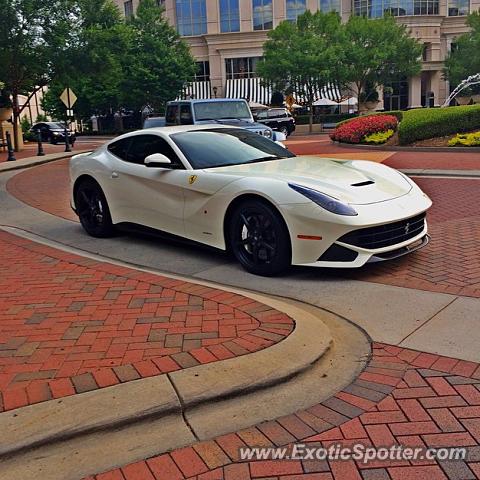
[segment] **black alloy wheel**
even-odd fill
[[[114,232],[114,228],[111,217],[108,205],[104,194],[98,183],[93,180],[85,180],[77,187],[75,195],[75,205],[78,216],[83,227],[88,234],[94,237],[104,238],[112,236]]]
[[[231,218],[229,233],[230,246],[236,258],[247,271],[261,276],[273,276],[279,274],[289,267],[291,263],[291,250],[290,237],[286,225],[278,212],[266,202],[259,200],[249,200],[239,205],[235,210]]]

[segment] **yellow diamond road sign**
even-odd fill
[[[74,93],[70,88],[66,88],[60,96],[61,101],[64,103],[67,108],[67,109],[71,109],[75,103],[77,99],[77,97]]]

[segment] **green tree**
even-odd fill
[[[74,107],[77,118],[88,118],[94,113],[104,114],[108,112],[117,110],[121,104],[121,87],[124,74],[123,70],[124,54],[129,48],[132,38],[132,32],[125,24],[117,7],[109,0],[78,0],[76,4],[77,12],[66,41],[64,54],[54,62],[56,68],[54,77],[49,86],[49,90],[43,101],[43,108],[55,118],[63,118],[65,114],[65,107],[58,98],[67,85],[76,93],[78,100]]]
[[[186,82],[190,81],[195,77],[196,65],[188,46],[180,37],[176,31],[168,22],[156,0],[141,0],[135,15],[126,23],[132,29],[132,40],[128,50],[124,54],[122,88],[124,105],[136,110],[147,104],[151,105],[155,110],[160,111],[164,108],[166,102],[175,98],[180,94]]]
[[[57,56],[55,50],[59,43],[53,40],[58,37],[58,32],[63,31],[71,13],[71,0],[52,0],[48,2],[40,0],[0,0],[1,19],[0,24],[0,80],[4,85],[4,94],[12,98],[15,147],[18,151],[18,123],[25,105],[19,106],[19,95],[27,95],[29,100],[40,88],[48,83],[51,77],[52,69],[52,59]]]
[[[264,61],[258,65],[258,74],[275,89],[293,95],[298,98],[305,98],[310,110],[310,131],[312,131],[313,117],[313,103],[317,98],[317,92],[338,81],[339,65],[338,60],[341,54],[341,48],[342,44],[339,37],[341,33],[341,21],[339,15],[333,12],[327,14],[320,12],[312,13],[308,11],[299,17],[296,23],[285,21],[281,23],[273,30],[268,33],[268,39],[264,45]]]
[[[397,23],[392,16],[374,19],[352,15],[344,26],[343,33],[343,45],[341,59],[341,82],[346,89],[353,87],[353,93],[360,98],[371,91],[382,85],[387,84],[404,76],[408,77],[418,74],[421,68],[420,60],[422,53],[422,47],[415,39],[411,38],[405,26]]]
[[[469,76],[480,73],[480,12],[474,12],[468,16],[467,23],[471,31],[460,36],[456,41],[456,47],[450,53],[445,62],[445,76],[450,82],[452,86],[458,85],[463,80]]]

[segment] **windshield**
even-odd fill
[[[251,112],[246,102],[242,101],[215,101],[213,102],[199,102],[194,104],[195,119],[198,121],[207,120],[234,119],[251,119]]]
[[[51,122],[47,124],[53,129],[65,129],[65,124],[64,124],[60,122]]]
[[[241,129],[210,129],[177,133],[170,136],[182,152],[194,169],[201,169],[244,164],[286,158],[296,156],[286,149],[272,141],[256,133]]]
[[[165,125],[165,117],[159,117],[157,118],[148,118],[145,120],[143,128],[145,129],[147,128],[164,127]]]

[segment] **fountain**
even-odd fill
[[[441,107],[448,107],[451,101],[464,89],[473,85],[480,84],[480,73],[470,76],[462,81],[452,92],[445,101]]]

